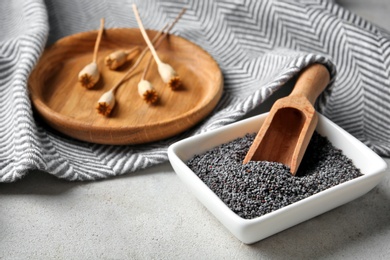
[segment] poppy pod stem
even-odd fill
[[[98,52],[104,30],[105,19],[103,18],[101,18],[100,22],[100,26],[96,42],[95,43],[93,56],[93,60],[91,60],[95,63],[97,63],[97,60]]]
[[[186,8],[183,8],[180,13],[179,13],[175,19],[169,26],[169,28],[166,24],[167,29],[166,32],[165,31],[162,37],[161,37],[157,40],[154,38],[152,42],[156,42],[155,45],[155,49],[156,49],[160,46],[162,42],[168,35],[170,31],[179,20],[186,11]],[[145,79],[147,72],[150,66],[151,61],[153,57],[154,56],[151,56],[148,61],[147,65],[146,65],[141,78],[143,79],[141,80]]]
[[[144,27],[141,19],[136,5],[134,4],[133,3],[132,7],[139,27],[145,41],[153,56],[158,66],[159,65],[162,63],[162,62],[158,56],[156,51],[148,36]]]
[[[147,34],[144,27],[137,8],[135,4],[133,4],[133,10],[138,24],[145,41],[149,48],[156,62],[158,71],[163,82],[168,84],[173,90],[178,88],[181,84],[180,79],[177,74],[175,70],[168,64],[161,61],[161,60],[158,56],[156,51]]]
[[[93,87],[99,80],[100,76],[100,73],[98,69],[97,60],[98,51],[102,36],[104,29],[104,18],[101,19],[100,27],[97,38],[95,42],[94,52],[93,55],[92,62],[88,64],[79,72],[78,76],[78,80],[82,86],[88,89]]]

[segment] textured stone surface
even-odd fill
[[[390,169],[380,184],[367,194],[353,201],[324,214],[249,246],[243,244],[230,234],[195,198],[175,175],[170,165],[166,163],[135,174],[99,182],[83,183],[62,181],[45,173],[35,172],[19,182],[8,184],[0,184],[0,259],[249,259],[387,259],[390,254]],[[389,30],[390,26],[389,20],[390,2],[386,0],[365,1],[361,0],[336,1]],[[385,159],[389,165],[390,159]]]

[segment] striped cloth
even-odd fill
[[[222,99],[212,114],[198,126],[176,137],[146,145],[132,146],[112,146],[81,142],[62,135],[44,125],[33,112],[27,87],[28,77],[46,46],[61,38],[81,31],[96,30],[101,17],[106,17],[106,28],[123,27],[137,27],[131,8],[132,0],[112,1],[69,0],[10,0],[0,2],[0,103],[2,107],[0,111],[1,122],[0,131],[0,182],[12,182],[19,179],[32,170],[38,169],[68,180],[95,180],[129,173],[167,161],[167,147],[172,143],[187,136],[201,133],[237,121],[260,104],[309,64],[316,62],[325,64],[332,73],[332,83],[321,97],[318,108],[323,114],[348,131],[382,156],[390,156],[390,36],[388,32],[375,26],[331,1],[314,0],[254,1],[237,0],[233,1],[216,1],[200,0],[178,1],[162,0],[136,1],[146,27],[157,30],[173,19],[182,8],[186,7],[187,11],[172,32],[199,45],[211,54],[219,64],[224,76],[225,84]]]

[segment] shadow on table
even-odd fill
[[[83,184],[80,182],[71,182],[59,179],[51,174],[44,172],[35,170],[30,172],[24,177],[16,182],[10,183],[0,183],[0,195],[11,194],[35,194],[54,195],[63,193],[72,188]]]
[[[105,179],[94,181],[72,181],[64,180],[45,172],[36,170],[29,172],[24,178],[12,183],[0,183],[0,195],[28,194],[51,195],[57,195],[68,192],[69,190],[87,185],[92,185],[96,183],[115,181],[126,178],[137,178],[145,175],[156,174],[162,172],[173,171],[169,163],[164,163],[149,168],[132,173],[112,177]]]

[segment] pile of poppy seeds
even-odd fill
[[[288,167],[280,163],[261,161],[252,161],[246,164],[242,163],[246,154],[257,134],[247,134],[243,137],[221,145],[210,150],[203,154],[196,155],[187,162],[188,167],[234,212],[241,217],[247,219],[258,217],[286,206],[324,190],[362,175],[359,169],[355,167],[350,159],[343,155],[341,150],[334,147],[327,138],[322,136],[315,131],[296,175],[291,174]]]

